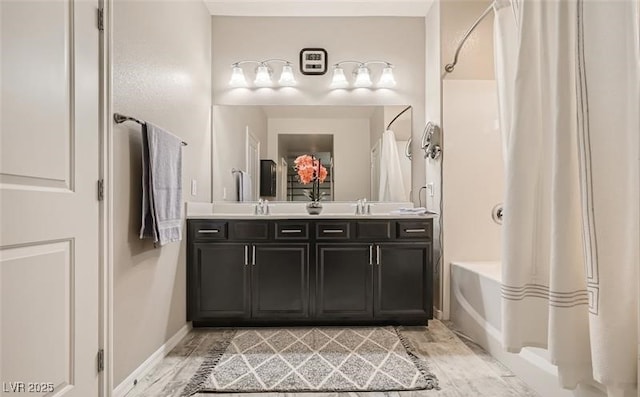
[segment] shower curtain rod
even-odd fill
[[[494,2],[492,2],[480,16],[473,24],[470,28],[464,35],[457,48],[455,52],[453,62],[446,65],[444,69],[448,73],[452,73],[458,61],[458,57],[461,50],[464,44],[471,34],[480,23],[491,11],[494,6]]]
[[[386,130],[390,130],[389,129],[394,122],[403,114],[408,110],[412,108],[412,107],[413,106],[409,105],[397,115],[392,119],[392,120],[387,126]]]

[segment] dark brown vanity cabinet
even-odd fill
[[[188,320],[194,321],[194,326],[231,325],[308,324],[354,324],[377,323],[424,324],[432,315],[432,239],[432,220],[350,219],[274,220],[188,220]]]
[[[371,264],[372,250],[372,245],[366,244],[357,244],[323,243],[317,245],[316,299],[317,317],[324,319],[371,319],[373,315],[373,268]]]
[[[249,268],[246,264],[248,246],[244,244],[224,243],[213,244],[209,243],[192,243],[189,267],[189,283],[188,288],[189,314],[191,318],[223,318],[244,319],[249,318],[251,313],[250,298]]]
[[[252,249],[251,282],[252,302],[252,318],[276,318],[280,319],[305,318],[309,317],[309,277],[308,244],[253,244]]]
[[[432,250],[431,243],[424,244],[402,243],[381,243],[376,246],[376,261],[374,281],[374,317],[378,319],[417,318],[432,318],[431,289],[432,281],[431,262]]]

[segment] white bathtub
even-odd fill
[[[502,347],[501,322],[501,301],[500,296],[501,272],[500,263],[494,262],[459,262],[451,264],[451,319],[459,330],[464,334],[480,345],[494,357],[508,367],[542,397],[574,397],[574,393],[559,386],[556,367],[549,362],[547,351],[543,349],[531,348],[525,348],[518,354],[507,353]]]

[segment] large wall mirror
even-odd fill
[[[319,158],[329,173],[320,187],[325,194],[325,200],[348,201],[365,198],[372,201],[411,201],[412,165],[407,149],[412,133],[412,113],[410,108],[394,121],[391,127],[393,134],[385,134],[387,125],[408,106],[237,106],[215,105],[213,109],[213,132],[212,171],[213,200],[238,201],[237,180],[233,172],[241,170],[249,175],[252,186],[250,200],[261,198],[280,201],[307,201],[303,191],[311,187],[300,182],[293,163],[296,157],[306,154]],[[379,187],[388,180],[388,175],[394,176],[391,185],[394,190],[390,193]]]

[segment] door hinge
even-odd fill
[[[97,189],[98,201],[103,201],[104,199],[104,179],[101,179],[97,181]]]
[[[98,372],[100,372],[104,371],[104,348],[103,350],[102,348],[98,350],[97,359],[97,366]]]
[[[101,7],[97,9],[97,26],[99,31],[104,31],[104,8]]]

